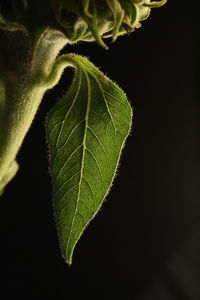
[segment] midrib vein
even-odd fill
[[[85,117],[85,124],[83,140],[83,151],[81,163],[80,178],[78,185],[78,192],[75,210],[71,225],[70,229],[69,236],[66,246],[66,255],[68,250],[68,249],[74,223],[75,217],[77,213],[78,209],[78,205],[80,200],[80,193],[83,176],[84,163],[85,159],[86,145],[86,141],[88,125],[88,121],[90,108],[91,100],[91,93],[90,82],[88,74],[82,68],[82,71],[84,74],[86,78],[88,90],[87,107]],[[73,249],[75,246],[74,244]]]

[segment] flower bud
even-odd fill
[[[101,38],[112,37],[113,41],[120,35],[131,32],[140,27],[141,23],[140,22],[149,16],[151,8],[158,7],[164,4],[166,0],[150,2],[152,0],[79,0],[75,1],[71,0],[50,0],[53,13],[58,23],[63,29],[70,42],[74,42],[78,40],[90,40],[95,39],[99,44],[105,48],[107,47]]]
[[[39,32],[42,27],[47,27],[61,31],[66,37],[69,43],[73,43],[82,40],[89,41],[96,40],[98,44],[107,49],[107,47],[102,38],[112,37],[114,42],[118,36],[126,33],[130,33],[141,26],[141,22],[149,16],[151,8],[162,6],[167,0],[158,1],[144,0],[59,0],[20,0],[16,1],[8,0],[0,0],[0,28],[4,28],[12,30],[14,28],[18,29],[21,27],[26,28],[27,31],[35,31]]]

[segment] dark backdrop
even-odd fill
[[[32,127],[28,134],[18,157],[20,168],[18,175],[9,185],[1,201],[0,217],[1,253],[0,257],[2,278],[0,282],[7,294],[1,299],[10,299],[14,297],[26,299],[79,299],[87,297],[87,299],[109,299],[117,296],[121,299],[152,300],[200,299],[199,283],[200,279],[200,213],[199,188],[200,184],[199,113],[198,95],[199,91],[197,66],[199,62],[197,43],[197,14],[194,1],[191,7],[181,0],[169,2],[164,8],[153,10],[150,18],[144,22],[142,28],[129,36],[120,37],[107,52],[95,44],[84,43],[66,48],[65,52],[73,51],[89,57],[104,72],[124,89],[134,109],[133,130],[124,150],[119,174],[103,207],[87,229],[76,247],[73,264],[70,268],[65,264],[60,254],[53,216],[50,178],[48,172],[47,151],[45,141],[45,116],[50,107],[65,90],[72,78],[71,71],[66,71],[58,87],[46,94]]]

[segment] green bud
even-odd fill
[[[151,8],[158,7],[164,4],[167,0],[150,2],[152,0],[79,0],[75,1],[71,0],[51,0],[51,4],[54,15],[59,25],[63,28],[66,35],[70,42],[74,42],[78,40],[91,40],[95,39],[97,43],[106,48],[108,48],[103,41],[103,38],[112,37],[113,41],[120,35],[131,32],[140,27],[141,23],[140,22],[149,16]]]
[[[35,32],[42,32],[41,28],[47,27],[61,31],[66,37],[69,43],[73,43],[81,40],[90,41],[95,40],[100,45],[105,48],[107,47],[103,40],[105,38],[112,37],[114,42],[118,36],[126,33],[130,33],[141,26],[141,21],[145,20],[149,15],[152,8],[162,6],[167,0],[158,1],[144,0],[59,0],[17,0],[0,0],[0,28],[4,28],[8,30],[17,30],[22,28],[30,32],[32,36],[36,36]]]

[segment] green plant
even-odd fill
[[[50,154],[50,170],[52,178],[54,205],[55,214],[62,254],[67,263],[71,264],[74,247],[84,229],[97,212],[109,190],[114,178],[120,155],[125,140],[129,133],[131,126],[132,110],[123,91],[85,58],[75,54],[58,55],[65,45],[75,43],[79,41],[94,41],[107,50],[104,38],[112,38],[113,42],[119,36],[133,31],[141,26],[140,22],[148,17],[151,9],[162,5],[167,1],[133,0],[47,0],[43,1],[19,0],[4,1],[0,0],[0,37],[1,41],[0,58],[0,194],[17,172],[18,168],[16,157],[25,136],[30,126],[45,92],[57,84],[64,70],[67,66],[75,68],[75,78],[69,90],[53,107],[47,117],[46,131]]]

